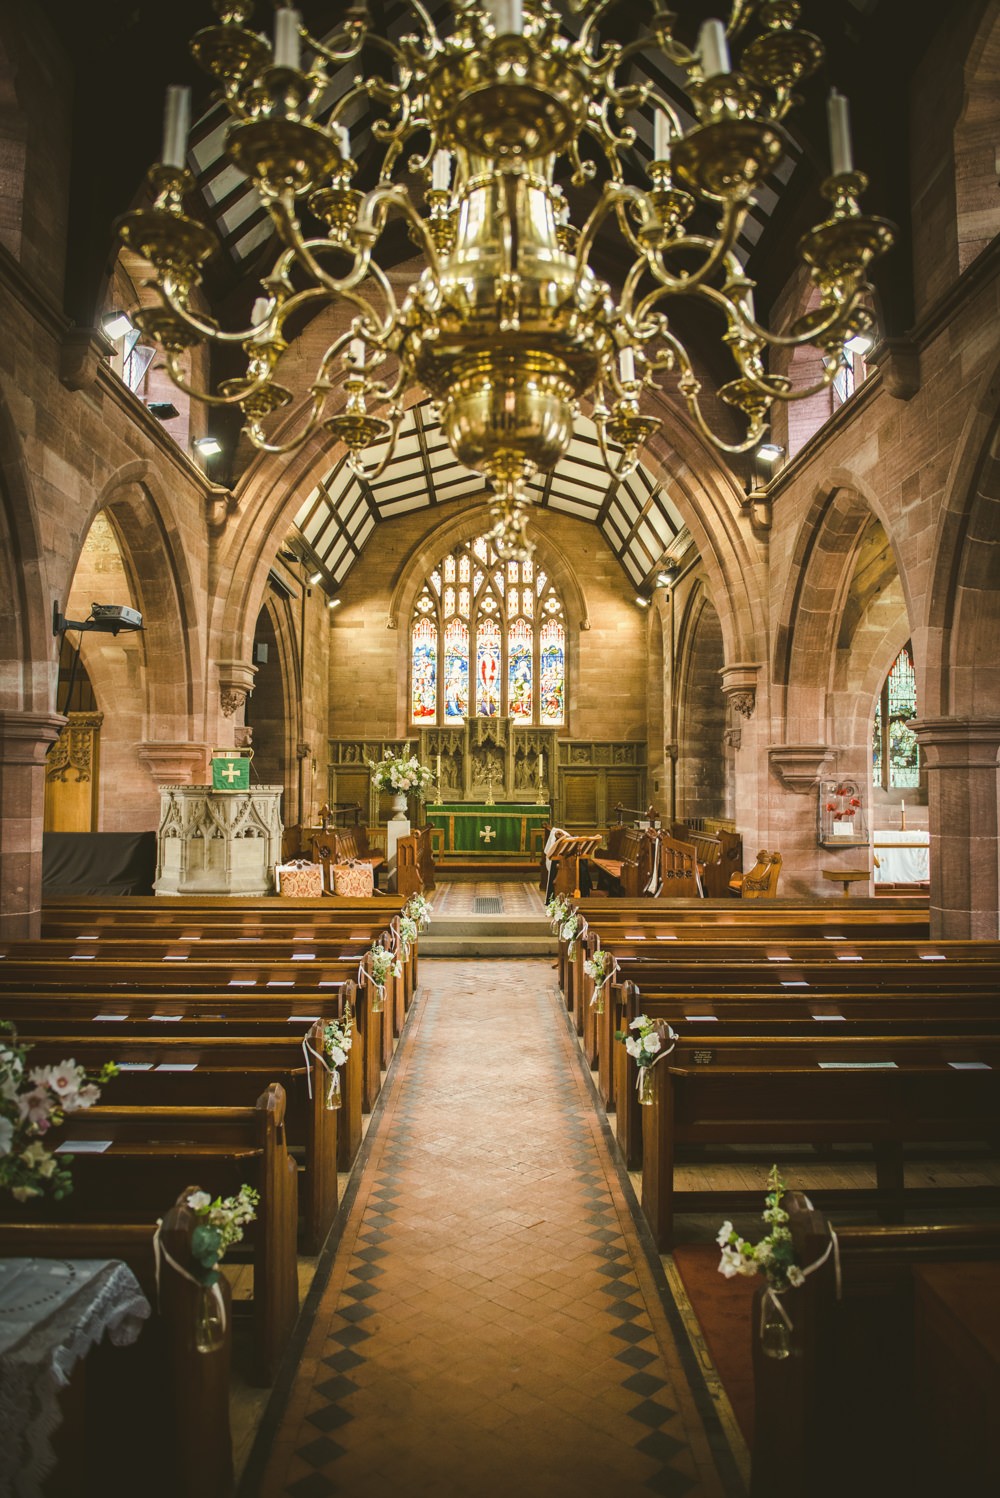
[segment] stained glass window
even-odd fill
[[[563,626],[557,619],[549,618],[542,626],[540,633],[540,662],[539,675],[540,723],[547,725],[563,724],[565,716],[565,634]]]
[[[510,625],[508,636],[508,716],[521,721],[530,722],[532,717],[533,640],[530,625],[522,618]]]
[[[918,786],[920,779],[919,750],[916,735],[906,723],[917,715],[915,674],[911,647],[908,643],[899,654],[886,679],[876,707],[873,731],[873,782],[885,789],[910,789]]]
[[[414,623],[412,634],[411,702],[413,723],[432,723],[436,721],[437,705],[437,680],[438,632],[436,627],[427,617],[421,617]]]
[[[494,717],[500,715],[501,677],[501,634],[499,625],[494,618],[481,618],[477,627],[477,670],[476,711],[478,716]]]
[[[469,689],[469,633],[467,625],[460,619],[454,618],[447,624],[445,631],[444,669],[444,716],[447,721],[466,717],[468,713]]]
[[[487,717],[508,716],[522,723],[564,726],[566,719],[566,639],[562,601],[544,573],[528,562],[501,561],[489,537],[482,535],[455,547],[430,573],[415,602],[411,624],[411,716],[414,723],[450,723],[473,714]]]

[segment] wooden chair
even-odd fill
[[[734,875],[729,882],[730,888],[740,894],[743,899],[766,898],[775,899],[781,870],[782,856],[779,852],[769,853],[765,850],[758,850],[756,861],[752,869],[742,876]]]
[[[666,897],[679,898],[699,898],[703,894],[699,877],[697,848],[693,843],[680,841],[666,833],[659,833],[659,860],[658,879],[659,893]]]

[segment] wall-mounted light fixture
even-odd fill
[[[203,458],[214,457],[223,451],[222,445],[216,437],[210,435],[194,439],[193,446]]]
[[[322,581],[323,575],[322,571],[316,570],[309,577],[309,585],[316,585]]]
[[[332,610],[340,606],[341,600],[338,596],[337,598],[329,599],[327,605],[328,609]]]
[[[147,403],[147,410],[159,420],[169,420],[178,417],[180,413],[174,404],[170,401],[152,401]]]
[[[762,443],[756,450],[756,455],[759,460],[769,465],[774,463],[785,455],[785,447],[775,443]]]
[[[649,607],[650,600],[644,596],[636,594],[635,601],[636,605],[642,608],[646,608]]]
[[[854,355],[863,356],[870,352],[875,343],[873,337],[867,333],[860,333],[847,340],[844,349]]]
[[[656,581],[658,586],[668,588],[672,587],[678,578],[680,569],[676,561],[670,559],[665,563],[663,568],[657,573]]]
[[[119,309],[104,315],[102,319],[102,329],[107,337],[116,342],[125,336],[134,326],[132,319],[127,313]]]

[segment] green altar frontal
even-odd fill
[[[425,805],[427,823],[442,832],[443,843],[437,839],[435,852],[443,855],[482,856],[492,858],[524,858],[540,856],[543,847],[544,831],[550,820],[550,806],[513,803],[504,803],[491,806],[479,803],[446,803]]]

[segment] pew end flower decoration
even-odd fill
[[[384,1006],[386,985],[390,977],[397,979],[402,976],[402,964],[397,954],[387,950],[375,942],[368,953],[370,971],[366,970],[363,963],[359,971],[359,981],[368,981],[373,990],[371,1008],[373,1013],[380,1013]]]
[[[328,1063],[329,1077],[326,1095],[326,1107],[331,1110],[339,1108],[341,1104],[341,1086],[339,1068],[346,1065],[353,1043],[354,1033],[353,1018],[350,1005],[346,1004],[343,1017],[328,1022],[324,1028],[324,1053]]]
[[[624,1044],[628,1053],[636,1062],[638,1070],[637,1087],[638,1102],[646,1107],[653,1103],[652,1067],[673,1051],[677,1038],[676,1032],[665,1021],[652,1019],[641,1013],[630,1022],[629,1029],[634,1034],[616,1033],[616,1039]]]
[[[414,893],[409,898],[402,913],[405,918],[411,919],[416,923],[419,933],[430,927],[433,906],[422,893]]]
[[[602,948],[598,948],[591,956],[585,960],[583,965],[585,974],[592,979],[594,985],[590,1003],[598,1015],[604,1014],[606,986],[615,971],[616,963],[613,954]]]
[[[260,1197],[257,1190],[244,1184],[236,1195],[228,1198],[212,1198],[207,1191],[195,1191],[187,1197],[186,1204],[195,1214],[197,1220],[192,1232],[191,1248],[200,1282],[208,1287],[216,1284],[219,1278],[219,1265],[228,1250],[243,1239],[247,1226],[255,1220]]]
[[[582,923],[578,912],[572,909],[568,909],[558,931],[559,937],[567,942],[567,956],[571,961],[576,957],[576,946]]]
[[[62,1124],[66,1115],[92,1106],[100,1099],[101,1089],[118,1071],[114,1063],[106,1063],[98,1074],[92,1075],[72,1060],[27,1070],[28,1050],[17,1043],[16,1029],[7,1022],[0,1022],[0,1189],[22,1203],[44,1196],[60,1201],[72,1192],[71,1154],[57,1156],[42,1143],[48,1132]]]
[[[396,794],[412,793],[423,799],[425,790],[433,781],[433,773],[429,766],[422,765],[414,755],[397,757],[389,753],[380,761],[368,761],[372,782],[379,791],[391,791]]]
[[[416,919],[406,913],[405,908],[400,917],[398,926],[400,945],[404,961],[408,959],[411,951],[418,938],[420,928]]]
[[[570,912],[572,908],[562,895],[554,895],[545,906],[545,910],[554,931],[559,931]]]
[[[831,1226],[829,1243],[819,1258],[805,1265],[799,1263],[789,1225],[790,1217],[782,1203],[788,1189],[775,1164],[769,1173],[762,1219],[770,1230],[755,1244],[742,1237],[728,1220],[723,1223],[716,1238],[722,1253],[718,1271],[725,1277],[765,1275],[766,1292],[761,1296],[759,1332],[762,1350],[766,1356],[781,1360],[791,1355],[790,1336],[793,1329],[792,1320],[781,1299],[785,1292],[801,1288],[809,1275],[823,1266],[831,1254],[837,1255],[837,1240]],[[839,1287],[839,1261],[834,1259]]]

